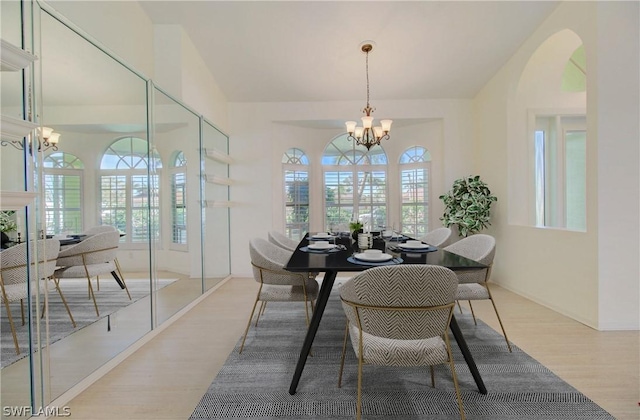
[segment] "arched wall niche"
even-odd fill
[[[583,40],[571,29],[562,29],[549,36],[534,50],[521,71],[512,98],[511,120],[509,127],[510,148],[509,159],[509,224],[536,226],[536,201],[534,155],[534,135],[536,115],[586,115],[586,91],[578,92],[570,92],[562,89],[565,69],[573,53],[583,44]]]

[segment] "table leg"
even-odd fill
[[[467,345],[463,335],[455,318],[455,316],[452,316],[450,324],[450,329],[460,349],[479,390],[480,393],[485,395],[487,394],[487,390],[470,351]]]
[[[294,395],[307,359],[309,354],[323,314],[331,292],[337,273],[334,271],[327,271],[324,276],[316,303],[315,309],[312,316],[299,358],[297,363],[295,372],[290,386],[289,393]]]
[[[125,289],[125,285],[124,284],[117,274],[116,271],[112,271],[111,273],[114,278],[121,288],[121,289]]]

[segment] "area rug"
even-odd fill
[[[189,419],[340,419],[355,418],[357,383],[357,360],[352,349],[348,347],[342,388],[337,387],[345,317],[335,289],[329,301],[295,395],[289,395],[288,390],[306,331],[303,307],[298,303],[270,303],[256,328],[251,328],[242,354],[238,354],[239,342]],[[470,315],[455,314],[488,390],[487,396],[480,394],[454,340],[452,346],[467,419],[502,420],[526,419],[547,420],[572,419],[614,419],[611,415],[513,344],[513,353],[509,353],[503,337],[479,320],[476,327]],[[432,389],[428,368],[402,368],[365,365],[363,372],[363,419],[425,419],[456,420],[460,418],[449,368],[444,365],[436,367],[436,387]]]
[[[88,297],[87,279],[67,279],[61,280],[61,288],[76,323],[76,328],[73,327],[59,295],[51,283],[52,290],[48,294],[50,345],[74,332],[131,304],[149,295],[150,291],[150,284],[148,279],[127,279],[127,286],[131,295],[131,301],[128,297],[126,291],[120,288],[113,278],[105,277],[100,279],[100,290],[98,291],[94,280],[93,285],[100,316],[96,315],[93,300]],[[14,343],[11,334],[10,326],[4,305],[0,308],[1,316],[0,333],[1,355],[1,366],[5,367],[19,360],[28,355],[28,330],[27,325],[22,326],[20,311],[20,306],[18,302],[11,304],[11,310],[20,348],[20,355],[16,354]],[[172,283],[178,279],[158,279],[158,288],[162,288]]]

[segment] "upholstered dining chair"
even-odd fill
[[[309,324],[309,303],[313,312],[314,303],[317,298],[319,287],[315,277],[310,277],[308,273],[295,273],[283,270],[292,253],[261,238],[253,238],[249,245],[250,255],[254,278],[260,285],[245,332],[239,353],[242,353],[248,332],[254,316],[258,302],[266,303],[275,301],[284,302],[288,301],[303,302],[305,307],[305,313],[307,325]],[[255,322],[256,328],[263,308],[263,306],[258,310]]]
[[[471,302],[473,300],[490,300],[505,338],[510,353],[512,351],[511,346],[509,341],[489,286],[489,281],[496,248],[496,242],[494,237],[486,234],[475,234],[462,239],[444,248],[446,251],[463,256],[481,263],[487,265],[488,269],[478,270],[464,270],[456,271],[459,283],[456,295],[456,301],[467,300],[475,323],[477,323]]]
[[[25,324],[24,307],[24,300],[28,295],[27,287],[28,275],[39,277],[39,284],[32,279],[31,286],[31,292],[33,296],[40,291],[48,291],[46,282],[53,275],[56,265],[56,260],[60,247],[60,243],[58,239],[37,240],[37,248],[34,247],[34,242],[22,243],[9,248],[0,253],[0,287],[2,294],[2,298],[7,314],[17,354],[21,354],[9,303],[19,301],[23,325]],[[58,285],[54,283],[68,314],[74,328],[76,324],[63,294]],[[32,260],[30,274],[27,266],[27,247],[28,243],[30,259]],[[38,269],[34,269],[36,259],[38,263]]]
[[[431,382],[435,387],[434,364],[449,364],[452,375],[461,419],[465,418],[448,332],[453,310],[458,282],[455,273],[446,267],[427,265],[398,265],[371,268],[346,281],[340,289],[340,296],[347,319],[338,385],[341,386],[347,342],[349,337],[358,360],[357,399],[356,411],[358,420],[362,415],[362,377],[364,364],[391,366],[430,366]]]
[[[449,245],[455,241],[452,230],[446,227],[441,227],[433,230],[427,233],[421,240],[426,243],[433,246],[438,248],[445,247]]]
[[[131,296],[127,287],[123,276],[118,264],[115,261],[120,237],[119,232],[115,231],[100,233],[90,236],[81,242],[73,246],[66,248],[59,253],[57,263],[61,268],[57,269],[54,273],[54,278],[58,281],[62,279],[76,278],[86,278],[88,283],[89,296],[93,299],[96,315],[99,316],[99,312],[94,291],[92,286],[91,279],[95,277],[117,271],[120,276],[126,292],[131,301]]]
[[[109,225],[98,225],[90,228],[82,232],[83,235],[91,236],[99,233],[110,232],[116,231],[119,232],[115,226]],[[121,269],[117,257],[113,259],[117,267],[118,273],[121,273]],[[97,290],[100,291],[100,285],[99,276],[97,276],[96,279]]]
[[[272,243],[292,252],[295,251],[298,245],[298,241],[296,241],[277,231],[273,231],[268,232],[268,240]]]

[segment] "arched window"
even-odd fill
[[[381,146],[374,146],[369,150],[348,140],[347,133],[335,138],[325,149],[322,159],[324,178],[324,190],[325,228],[335,230],[348,230],[348,223],[357,219],[369,227],[375,228],[387,225],[387,157]]]
[[[80,233],[83,229],[83,216],[82,211],[84,166],[81,160],[73,154],[62,152],[55,152],[44,158],[43,162],[45,202],[46,235],[54,235],[66,232],[73,233]]]
[[[419,146],[414,146],[407,149],[401,156],[399,161],[400,167],[401,197],[401,231],[413,237],[423,237],[429,230],[429,202],[430,154],[427,149]]]
[[[159,205],[158,194],[159,190],[158,175],[149,171],[155,169],[160,169],[162,165],[160,158],[156,151],[152,151],[149,158],[149,146],[147,141],[141,138],[127,137],[115,141],[104,153],[102,159],[100,167],[101,172],[100,181],[101,198],[100,213],[100,223],[116,226],[120,231],[126,233],[122,240],[127,243],[145,243],[152,239],[156,239],[159,234]]]
[[[282,157],[282,161],[284,177],[285,199],[285,232],[291,239],[301,239],[305,232],[309,231],[309,161],[306,155],[302,150],[295,148],[291,148],[284,153]]]
[[[172,220],[172,244],[187,245],[187,211],[186,188],[186,160],[182,151],[177,151],[174,156],[171,167],[171,198]]]

